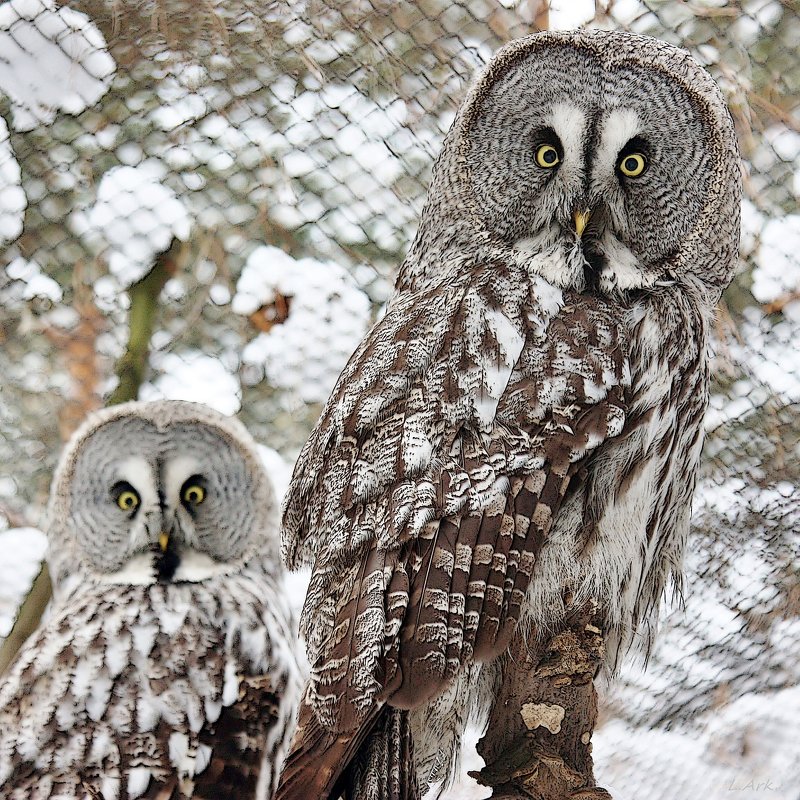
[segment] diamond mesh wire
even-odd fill
[[[240,415],[260,440],[295,456],[344,362],[387,296],[424,202],[431,166],[467,84],[498,46],[541,25],[596,25],[651,34],[689,49],[719,79],[733,112],[747,169],[741,264],[717,316],[714,387],[706,455],[687,570],[685,606],[665,610],[662,639],[644,673],[631,666],[605,695],[604,723],[596,735],[599,778],[613,784],[619,797],[670,796],[797,798],[799,781],[800,572],[800,212],[800,5],[796,0],[555,2],[480,0],[305,0],[294,2],[242,0],[8,0],[0,6],[0,459],[0,521],[9,528],[37,522],[60,443],[83,415],[106,400],[138,328],[133,287],[159,262],[167,279],[157,298],[143,398],[163,395],[201,399]]]

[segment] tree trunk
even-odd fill
[[[572,611],[563,629],[548,640],[535,642],[519,628],[504,659],[502,686],[491,713],[487,732],[478,744],[478,751],[487,764],[479,773],[471,773],[480,784],[494,788],[492,797],[544,800],[610,800],[610,794],[595,785],[591,752],[591,737],[597,717],[597,699],[594,680],[605,654],[596,603],[592,602]]]

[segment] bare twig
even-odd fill
[[[785,110],[755,92],[751,91],[747,93],[750,105],[758,107],[783,123],[789,129],[796,132],[800,131],[800,121],[793,115],[791,111]]]
[[[78,277],[82,271],[81,266],[77,264],[74,270],[74,291],[73,308],[77,312],[78,322],[71,330],[64,330],[53,325],[43,328],[44,335],[59,350],[59,355],[70,378],[71,389],[58,413],[60,438],[65,442],[87,414],[101,406],[100,388],[102,381],[101,368],[96,346],[97,338],[107,329],[107,320],[97,306],[90,290]]]
[[[549,0],[527,0],[520,9],[520,15],[529,20],[535,30],[544,31],[549,29],[549,18],[550,4]]]
[[[10,527],[16,528],[33,527],[23,513],[10,507],[6,502],[0,500],[0,515],[6,518],[6,519]]]
[[[786,306],[791,303],[800,300],[800,290],[795,290],[782,295],[771,302],[762,305],[765,314],[774,314],[783,312]]]

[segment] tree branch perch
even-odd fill
[[[493,798],[512,798],[519,800],[610,800],[610,795],[595,784],[591,754],[591,737],[597,717],[597,698],[594,681],[604,656],[604,645],[596,602],[591,602],[572,610],[563,629],[548,640],[537,642],[518,629],[504,659],[502,687],[491,713],[487,732],[478,744],[478,751],[487,764],[480,772],[470,774],[481,784],[493,788]]]

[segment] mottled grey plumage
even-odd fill
[[[271,797],[293,722],[300,685],[289,610],[283,598],[273,491],[251,438],[239,423],[197,403],[164,402],[123,404],[92,415],[68,443],[53,479],[47,529],[54,598],[48,619],[20,653],[0,689],[0,795],[7,800],[87,799]]]
[[[618,32],[581,31],[535,35],[503,47],[472,87],[444,143],[415,242],[402,266],[388,311],[353,355],[298,461],[284,508],[284,554],[290,566],[308,562],[314,566],[302,623],[312,670],[279,797],[328,796],[365,762],[386,765],[381,792],[361,769],[363,796],[415,796],[414,780],[398,780],[405,767],[388,754],[414,751],[421,787],[448,779],[468,711],[488,712],[499,679],[498,660],[519,621],[535,635],[558,629],[565,615],[565,596],[601,602],[611,669],[641,630],[646,644],[667,577],[679,579],[708,395],[707,330],[716,302],[732,276],[739,234],[740,168],[732,122],[716,84],[686,53],[655,39]],[[386,744],[372,746],[368,732],[392,728]]]

